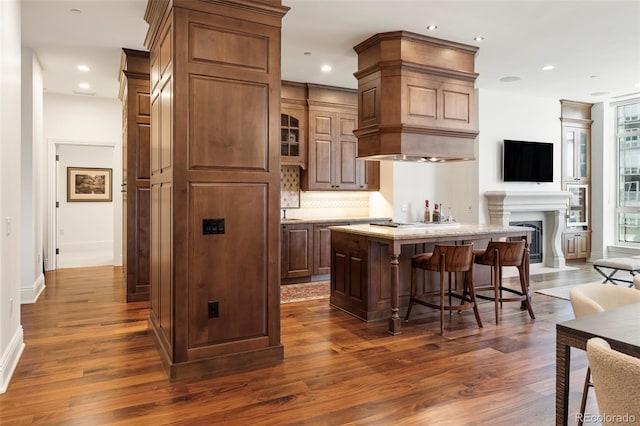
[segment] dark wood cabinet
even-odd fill
[[[314,256],[313,275],[321,275],[330,274],[331,270],[331,231],[329,230],[329,226],[333,226],[348,225],[348,222],[341,223],[339,222],[335,222],[330,224],[314,224]]]
[[[357,160],[358,172],[358,176],[357,180],[360,190],[377,191],[380,189],[380,165],[378,161],[362,160]]]
[[[306,170],[308,162],[307,147],[307,118],[306,95],[306,84],[284,81],[283,80],[281,90],[281,121],[280,144],[280,160],[282,165],[297,165]]]
[[[287,9],[278,0],[267,2],[186,0],[148,1],[145,16],[150,28],[144,44],[150,49],[151,73],[151,266],[149,328],[170,378],[224,374],[272,364],[282,360],[284,352],[280,339],[279,239],[280,117],[280,72],[281,20]]]
[[[331,271],[331,235],[330,226],[348,225],[358,223],[367,223],[370,219],[353,219],[348,221],[315,222],[285,223],[281,225],[281,278],[283,284],[308,281],[317,277],[329,275]]]
[[[360,190],[358,179],[358,169],[356,160],[357,148],[357,140],[353,133],[356,125],[357,113],[321,111],[309,110],[309,137],[310,145],[308,178],[305,187],[309,190]]]
[[[289,224],[281,226],[282,230],[281,235],[281,279],[304,277],[309,277],[313,275],[314,263],[313,257],[314,245],[314,226],[311,224]]]
[[[348,89],[308,84],[308,169],[302,174],[302,188],[309,191],[320,190],[368,190],[372,191],[379,190],[379,163],[375,161],[366,161],[357,159],[358,142],[353,132],[357,126],[357,91]]]
[[[123,49],[121,62],[122,66],[119,95],[123,107],[122,168],[123,248],[123,268],[126,279],[127,295],[127,302],[144,301],[149,300],[150,260],[150,114],[149,52],[127,49]]]

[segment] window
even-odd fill
[[[640,99],[636,99],[616,106],[616,137],[618,148],[618,193],[617,218],[618,242],[623,243],[635,243],[640,244]]]

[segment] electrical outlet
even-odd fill
[[[209,301],[208,304],[208,318],[218,318],[219,316],[219,302],[217,301]]]

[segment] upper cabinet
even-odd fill
[[[591,108],[592,104],[565,100],[561,100],[562,110],[562,162],[563,184],[590,182],[590,167],[591,117]]]
[[[379,162],[357,159],[358,140],[353,133],[357,126],[358,113],[357,108],[357,90],[305,83],[283,82],[281,102],[281,164],[301,166],[303,170],[301,183],[302,189],[309,191],[357,190],[379,191]]]
[[[563,124],[562,128],[563,134],[563,179],[568,182],[588,182],[590,179],[590,165],[588,159],[590,155],[590,128],[586,128],[578,125],[567,124]]]
[[[306,84],[283,81],[281,89],[281,116],[280,139],[280,156],[281,164],[286,165],[297,165],[305,169],[307,168],[307,119],[306,96]]]

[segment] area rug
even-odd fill
[[[569,300],[569,293],[571,289],[577,285],[568,285],[570,286],[555,287],[544,289],[542,289],[535,291],[537,293],[565,300]]]
[[[309,283],[280,285],[281,293],[281,304],[314,300],[327,299],[330,297],[330,281],[318,281]]]
[[[569,293],[572,288],[579,285],[587,284],[588,283],[579,283],[581,284],[576,284],[565,286],[558,287],[554,287],[543,289],[536,290],[535,293],[537,293],[557,298],[566,300],[570,300]],[[596,283],[602,284],[602,280],[596,281],[588,284]]]

